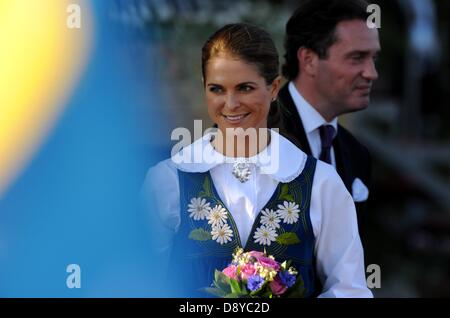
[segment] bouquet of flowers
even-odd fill
[[[234,252],[232,263],[222,271],[216,270],[213,285],[215,287],[206,288],[206,291],[219,297],[230,298],[263,298],[286,297],[303,297],[305,291],[302,279],[294,267],[290,267],[290,261],[281,263],[277,262],[272,255],[267,256],[265,252],[252,251],[245,253],[241,247]]]

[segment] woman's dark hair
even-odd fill
[[[300,5],[289,20],[286,26],[286,33],[284,45],[286,51],[284,64],[282,70],[283,75],[289,80],[293,80],[297,77],[300,70],[298,63],[297,54],[299,48],[304,47],[310,49],[316,53],[320,59],[326,59],[328,55],[328,49],[338,40],[335,33],[336,27],[340,22],[357,19],[366,21],[370,15],[367,11],[368,3],[364,0],[302,0]]]
[[[279,56],[275,45],[269,33],[257,26],[245,23],[227,24],[217,31],[207,40],[202,49],[202,74],[204,79],[206,79],[206,68],[210,59],[221,54],[229,55],[240,59],[249,64],[256,66],[258,72],[265,80],[268,85],[272,84],[275,79],[279,76]],[[273,102],[270,109],[268,123],[268,127],[271,128],[271,122],[275,121],[279,115],[277,102]]]
[[[210,59],[220,54],[228,54],[243,60],[248,63],[256,66],[259,73],[266,81],[269,86],[279,74],[279,58],[277,50],[273,41],[269,34],[264,30],[254,25],[243,23],[231,24],[226,25],[214,33],[206,42],[202,49],[202,74],[205,79],[207,63]]]

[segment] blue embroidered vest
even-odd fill
[[[262,212],[257,215],[246,244],[242,246],[237,227],[230,212],[221,200],[214,186],[209,172],[205,173],[190,173],[179,171],[181,219],[179,230],[175,237],[172,251],[170,270],[172,278],[176,281],[176,286],[170,286],[178,292],[173,296],[183,297],[212,297],[202,290],[213,282],[215,270],[223,270],[232,262],[232,255],[236,248],[243,247],[245,252],[252,251],[265,251],[269,255],[273,255],[279,263],[289,259],[304,281],[305,297],[314,296],[316,283],[314,257],[314,246],[315,240],[309,214],[312,184],[317,160],[309,156],[302,172],[296,179],[288,183],[279,183],[271,198],[265,206],[262,211],[271,210],[280,214],[280,208],[290,204],[296,208],[298,212],[296,221],[287,219],[279,218],[280,227],[276,228],[277,238],[268,245],[263,245],[255,241],[254,236],[262,224]],[[209,208],[222,207],[222,213],[226,213],[226,223],[229,229],[226,239],[221,241],[211,233],[212,228],[200,207],[198,212],[193,208],[192,201],[193,197],[204,205],[209,203]]]

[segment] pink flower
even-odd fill
[[[255,275],[257,272],[257,271],[253,264],[246,264],[242,266],[241,265],[240,271],[241,269],[241,279],[246,280],[251,276]]]
[[[273,294],[276,295],[280,295],[286,292],[287,288],[287,287],[282,284],[278,276],[272,281],[271,281],[269,285]]]
[[[230,265],[222,271],[224,274],[230,278],[235,279],[237,279],[236,273],[237,267],[234,265]]]
[[[260,259],[258,258],[266,257],[264,253],[262,252],[255,251],[251,251],[250,253],[249,251],[249,255],[256,258],[258,260]]]
[[[277,271],[281,268],[280,267],[279,263],[272,259],[267,257],[262,257],[258,259],[258,260],[261,265],[266,268],[270,268],[276,271]]]

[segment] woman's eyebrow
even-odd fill
[[[257,85],[257,83],[249,81],[250,82],[246,82],[240,83],[237,85],[235,86],[249,85],[249,84],[252,85]]]
[[[257,86],[258,84],[254,82],[248,81],[250,82],[246,82],[238,83],[236,86],[236,87],[246,85],[253,85]],[[214,83],[207,83],[207,86],[219,86],[221,87],[222,85]]]

